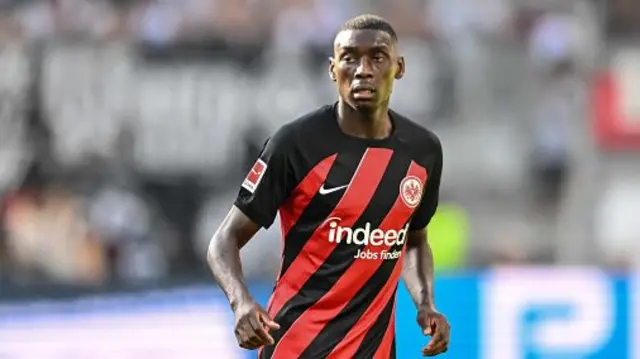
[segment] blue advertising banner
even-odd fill
[[[439,278],[436,284],[438,308],[448,316],[452,326],[451,348],[441,359],[640,359],[640,287],[638,277],[609,275],[595,269],[511,268],[483,273]],[[211,286],[121,296],[92,297],[73,301],[0,304],[0,359],[107,358],[138,358],[142,356],[159,359],[176,358],[205,358],[236,359],[255,358],[255,353],[238,350],[233,335],[233,320],[225,298]],[[416,324],[416,311],[406,291],[403,287],[398,291],[397,323],[397,358],[420,358],[420,349],[428,342]],[[261,303],[266,303],[270,292],[269,288],[256,286],[251,289]]]
[[[490,272],[477,276],[442,278],[437,283],[436,298],[439,309],[447,315],[452,325],[451,349],[442,358],[453,359],[640,359],[640,315],[640,290],[636,280],[630,277],[609,276],[595,269],[508,269]],[[418,358],[420,347],[426,342],[415,324],[415,311],[405,290],[401,290],[399,295],[397,324],[398,358]]]

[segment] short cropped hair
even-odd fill
[[[370,14],[364,14],[352,18],[343,23],[339,30],[339,32],[351,30],[377,30],[385,32],[389,34],[393,40],[397,42],[398,40],[397,34],[392,26],[388,21],[381,17],[376,15]]]

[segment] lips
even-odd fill
[[[365,84],[358,84],[352,87],[352,93],[355,99],[369,99],[373,98],[374,94],[376,93],[376,89],[373,85]]]
[[[375,92],[376,90],[375,86],[370,84],[357,84],[353,86],[352,87],[352,92],[362,92],[364,91]]]

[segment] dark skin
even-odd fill
[[[402,78],[405,72],[405,60],[398,54],[396,41],[387,32],[372,30],[351,30],[339,33],[334,42],[334,56],[330,60],[329,72],[332,80],[336,83],[340,97],[338,105],[338,121],[343,132],[355,137],[377,139],[388,137],[392,130],[392,123],[388,112],[394,81]],[[445,317],[436,310],[433,294],[433,255],[427,240],[426,229],[409,231],[402,273],[402,277],[418,310],[417,320],[425,335],[431,336],[431,340],[422,350],[423,356],[435,356],[448,350],[450,334],[450,326]]]
[[[397,54],[396,43],[389,34],[383,31],[369,30],[350,30],[340,32],[336,37],[334,43],[334,56],[330,58],[329,73],[331,78],[336,84],[339,95],[339,100],[337,109],[339,126],[345,133],[355,137],[374,139],[381,139],[389,136],[392,130],[392,124],[388,112],[394,80],[403,78],[405,67],[404,59]]]
[[[434,356],[444,353],[448,350],[450,338],[450,326],[446,318],[436,309],[434,301],[434,275],[433,255],[428,242],[426,229],[409,231],[407,240],[402,272],[402,277],[413,301],[418,310],[417,321],[425,336],[431,336],[430,342],[422,350],[423,356]]]
[[[397,43],[387,32],[375,30],[349,30],[338,33],[334,43],[334,55],[330,60],[329,73],[336,85],[340,96],[337,108],[338,122],[343,132],[351,136],[368,139],[380,139],[388,137],[392,130],[392,124],[388,111],[394,80],[402,78],[405,67],[404,59],[397,54]],[[227,296],[235,316],[235,334],[240,346],[246,349],[255,349],[275,342],[269,332],[280,327],[251,296],[243,277],[239,251],[257,232],[261,227],[234,206],[212,238],[208,253],[208,261],[215,279]],[[449,325],[445,317],[436,310],[433,298],[433,256],[426,238],[426,229],[409,231],[402,272],[403,279],[418,309],[417,321],[424,334],[432,338],[422,351],[424,356],[433,356],[446,352],[449,344]]]
[[[235,327],[234,332],[240,347],[251,350],[256,349],[264,345],[275,343],[269,331],[279,329],[279,325],[273,321],[265,309],[258,304],[250,294],[243,275],[240,258],[240,250],[259,230],[260,226],[248,217],[234,205],[214,235],[210,243],[207,256],[207,260],[215,279],[227,297],[235,316]]]

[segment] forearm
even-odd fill
[[[402,276],[406,286],[415,304],[418,308],[422,307],[435,308],[434,295],[434,269],[433,254],[426,238],[422,237],[421,239],[413,241],[415,243],[408,243],[403,263]]]
[[[240,249],[236,242],[226,234],[219,231],[214,236],[208,248],[207,259],[210,268],[215,280],[221,288],[229,300],[231,306],[234,311],[238,303],[250,297],[249,291],[244,279],[240,257]]]

